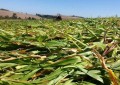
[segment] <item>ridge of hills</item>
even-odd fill
[[[54,19],[59,15],[51,15],[37,14],[35,15],[26,13],[18,12],[11,11],[6,9],[0,9],[0,17],[5,17],[3,18],[7,17],[5,18],[13,17],[15,14],[16,18],[23,19],[39,19],[43,18],[48,19]],[[60,15],[62,19],[66,20],[67,19],[77,19],[82,18],[84,17],[74,16],[75,15],[71,16]]]
[[[40,19],[40,17],[35,15],[24,13],[19,12],[15,12],[5,9],[0,9],[0,16],[3,17],[11,17],[15,14],[17,18],[24,19],[32,18],[36,19]]]

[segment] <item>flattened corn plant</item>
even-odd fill
[[[0,23],[0,85],[112,85],[120,85],[120,29],[120,19],[118,18],[86,18],[88,19],[70,20],[57,21],[47,20],[1,20]]]

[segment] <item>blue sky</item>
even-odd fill
[[[120,15],[120,0],[0,0],[0,8],[3,8],[8,9],[13,11],[29,13],[34,14],[38,13],[43,14],[51,14],[56,15],[58,13],[65,15],[74,15],[86,17],[91,17],[104,16],[102,17],[109,16],[115,16],[117,14],[119,17]]]

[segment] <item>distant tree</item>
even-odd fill
[[[10,18],[10,17],[8,15],[3,18],[8,19]]]
[[[28,20],[31,20],[33,18],[29,17]]]
[[[21,17],[17,18],[20,19],[21,19]]]
[[[36,13],[36,16],[41,16],[41,15]]]
[[[74,15],[72,15],[72,17],[77,17]]]
[[[36,20],[36,19],[32,17],[32,20]]]
[[[57,22],[58,21],[62,20],[62,18],[60,14],[58,14],[56,18]]]
[[[13,19],[17,19],[17,14],[15,13],[13,13],[12,17]]]
[[[0,15],[0,19],[3,19],[5,17],[1,16]]]

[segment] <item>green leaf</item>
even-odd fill
[[[116,61],[114,64],[113,62],[111,66],[113,69],[120,70],[120,60]]]
[[[0,68],[5,68],[3,69],[10,67],[16,66],[18,64],[12,63],[0,63]]]
[[[87,75],[88,75],[93,78],[101,82],[102,83],[103,83],[103,79],[102,79],[100,74],[97,74],[101,72],[98,70],[91,70],[89,71],[88,71]]]
[[[19,65],[21,66],[16,66],[16,69],[19,69],[27,67],[29,65]]]
[[[100,42],[94,42],[93,44],[97,47],[102,48],[100,49],[104,50],[106,46],[104,43]]]
[[[86,52],[80,53],[80,55],[85,56],[93,54],[93,52],[90,51]]]
[[[73,85],[72,82],[74,80],[70,80],[66,81],[63,85]]]
[[[14,34],[12,32],[3,30],[4,29],[0,29],[0,33],[1,32],[9,36],[14,36]]]
[[[0,35],[0,39],[3,39],[5,41],[9,41],[10,39],[10,38],[6,36]]]
[[[64,43],[66,42],[52,40],[52,41],[47,42],[46,45],[48,47],[62,47],[68,44]]]
[[[55,71],[48,75],[43,78],[42,77],[41,83],[46,84],[47,84],[54,79],[55,79],[63,72],[61,68],[56,69]]]
[[[80,57],[79,57],[75,56],[77,57],[72,57],[68,58],[70,57],[56,61],[52,66],[67,65],[74,64],[78,62],[82,62],[81,61]]]
[[[73,70],[69,71],[69,72],[64,69],[63,69],[62,73],[56,78],[51,81],[50,81],[48,85],[59,85],[63,79],[73,72]]]
[[[23,77],[21,80],[27,80],[33,76],[38,70],[39,70],[41,69],[36,69],[34,70]]]
[[[113,51],[112,56],[112,57],[116,57],[117,55],[117,51],[118,51],[116,47]]]
[[[76,65],[77,68],[81,70],[79,71],[81,71],[87,74],[88,70],[86,70],[82,64],[80,65]]]

